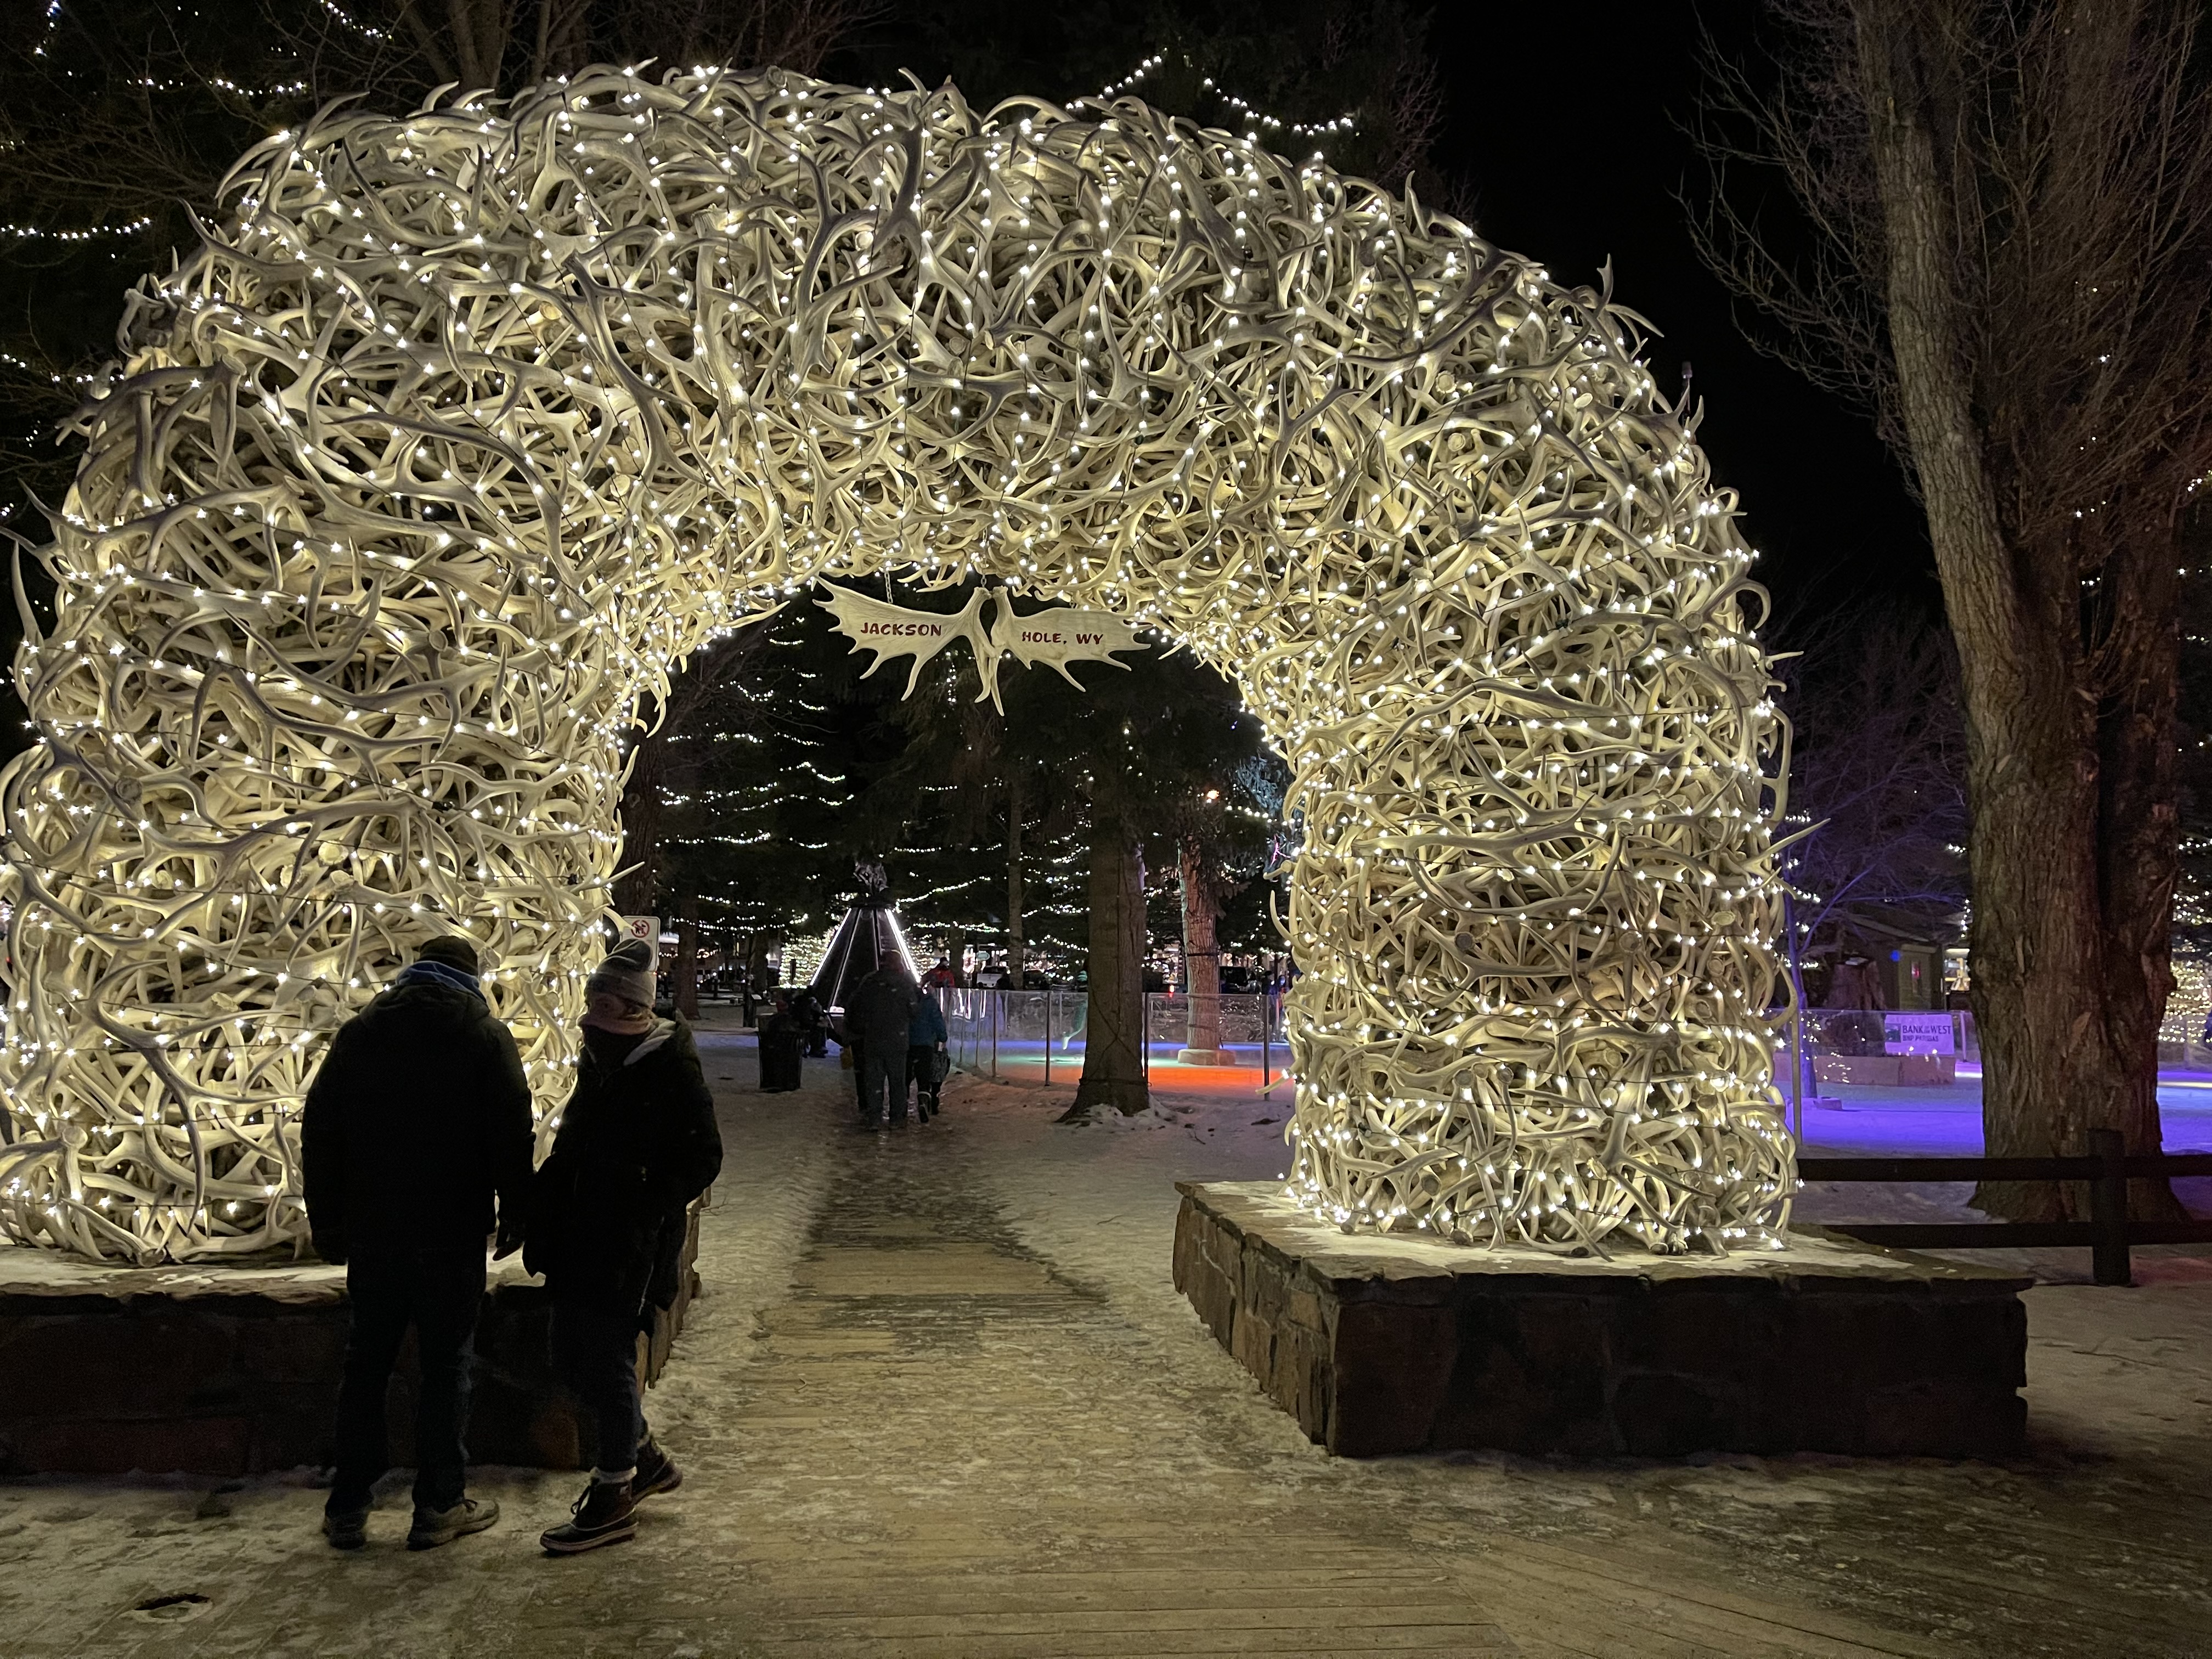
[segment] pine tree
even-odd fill
[[[666,763],[658,781],[661,851],[656,888],[661,903],[696,903],[704,926],[728,944],[763,933],[824,931],[842,914],[856,859],[880,855],[899,827],[861,805],[872,782],[896,763],[906,740],[892,714],[898,685],[865,679],[817,606],[804,599],[772,621],[758,623],[759,641],[743,666],[690,708],[669,733]]]

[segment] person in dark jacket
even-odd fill
[[[845,1012],[848,1029],[858,1038],[860,1109],[863,1122],[904,1122],[907,1114],[907,1054],[913,1008],[919,992],[912,974],[902,961],[895,956],[880,963],[853,990]]]
[[[496,1225],[501,1256],[520,1246],[532,1158],[532,1097],[514,1038],[485,1004],[475,949],[465,939],[432,939],[391,986],[337,1032],[309,1090],[302,1117],[302,1185],[313,1245],[325,1260],[346,1266],[350,1322],[337,1413],[336,1469],[323,1523],[330,1544],[346,1550],[364,1545],[374,1481],[389,1468],[385,1408],[387,1384],[409,1325],[416,1330],[421,1378],[410,1549],[431,1548],[495,1523],[497,1504],[466,1496],[465,1443],[473,1333],[486,1282],[485,1242]]]
[[[802,1035],[803,1053],[809,1057],[822,1058],[826,1056],[829,1035],[829,1023],[817,995],[811,986],[799,988],[793,1000],[793,1012]]]
[[[767,1092],[792,1091],[800,1087],[802,1035],[792,1010],[789,993],[779,990],[775,994],[774,1010],[763,1019],[757,1032],[761,1091]]]
[[[949,1033],[944,1013],[933,991],[926,986],[919,990],[909,1020],[907,1055],[908,1076],[915,1086],[915,1109],[918,1122],[927,1123],[939,1109],[939,1096]]]
[[[864,1126],[874,1124],[876,1115],[871,1111],[866,1091],[867,1079],[857,1020],[849,1010],[839,1009],[829,1018],[830,1036],[839,1046],[841,1066],[849,1071],[860,1120]]]
[[[655,1018],[651,947],[639,940],[618,945],[589,979],[575,1089],[561,1113],[555,1145],[534,1186],[525,1264],[545,1277],[553,1303],[552,1341],[556,1365],[597,1424],[597,1463],[568,1522],[545,1530],[540,1542],[552,1554],[578,1553],[635,1536],[636,1502],[679,1486],[683,1474],[653,1439],[642,1418],[635,1340],[677,1297],[689,1206],[714,1182],[723,1148],[691,1033],[680,1019]]]

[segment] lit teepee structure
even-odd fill
[[[884,960],[901,959],[917,981],[921,974],[901,927],[882,864],[864,862],[854,866],[860,889],[848,911],[835,932],[811,982],[811,989],[824,1010],[842,1010],[853,988]]]

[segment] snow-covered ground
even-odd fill
[[[2203,1566],[2212,1557],[2212,1246],[2139,1250],[2136,1289],[2090,1285],[2087,1251],[1962,1252],[1959,1259],[2031,1272],[2045,1281],[2028,1292],[2031,1458],[2013,1468],[1907,1460],[1695,1458],[1685,1463],[1540,1464],[1504,1456],[1392,1459],[1375,1474],[1449,1527],[1505,1514],[1551,1536],[1595,1526],[1609,1537],[1664,1535],[1736,1553],[1746,1582],[1825,1599],[1828,1605],[1913,1612],[1990,1653],[2212,1654],[2212,1601]],[[1077,1128],[1052,1122],[1073,1091],[967,1083],[946,1109],[983,1147],[992,1187],[1032,1248],[1107,1286],[1150,1324],[1197,1331],[1167,1275],[1177,1180],[1261,1180],[1285,1171],[1285,1098],[1156,1091],[1152,1110],[1129,1122]],[[1814,1195],[1812,1218],[1968,1218],[1966,1188],[1850,1188]],[[2108,1597],[2116,1622],[2102,1636],[2073,1621]]]
[[[2051,1282],[2029,1291],[2031,1454],[2014,1464],[1729,1457],[1585,1462],[1462,1455],[1345,1462],[1314,1449],[1200,1328],[1169,1279],[1176,1180],[1267,1180],[1286,1170],[1285,1093],[1161,1091],[1146,1115],[1086,1127],[1055,1123],[1073,1091],[955,1080],[933,1125],[860,1133],[836,1062],[810,1062],[801,1093],[759,1096],[749,1039],[706,1030],[702,1053],[720,1098],[728,1159],[702,1237],[705,1292],[649,1413],[692,1476],[623,1550],[565,1564],[539,1559],[534,1532],[566,1510],[572,1477],[485,1470],[479,1484],[509,1510],[498,1529],[423,1558],[401,1552],[390,1499],[362,1556],[337,1556],[315,1537],[312,1472],[237,1485],[169,1480],[0,1483],[0,1659],[100,1656],[692,1659],[765,1653],[863,1656],[1371,1652],[1753,1659],[1871,1655],[2179,1658],[2212,1651],[2212,1251],[2167,1252],[2133,1291]]]

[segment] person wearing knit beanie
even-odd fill
[[[583,1024],[625,1035],[642,1033],[651,1028],[656,986],[652,946],[644,940],[628,940],[615,947],[588,978],[586,988],[587,1009]]]
[[[655,1017],[653,949],[643,939],[618,944],[586,981],[586,1008],[571,1094],[557,1116],[555,1145],[535,1179],[525,1265],[544,1275],[552,1305],[551,1347],[557,1369],[594,1424],[595,1459],[590,1483],[565,1520],[541,1534],[541,1547],[555,1556],[588,1552],[634,1536],[639,1502],[680,1486],[682,1472],[655,1440],[645,1421],[634,1353],[638,1331],[673,1303],[683,1282],[689,1207],[716,1178],[722,1155],[719,1129],[691,1031],[683,1019]]]

